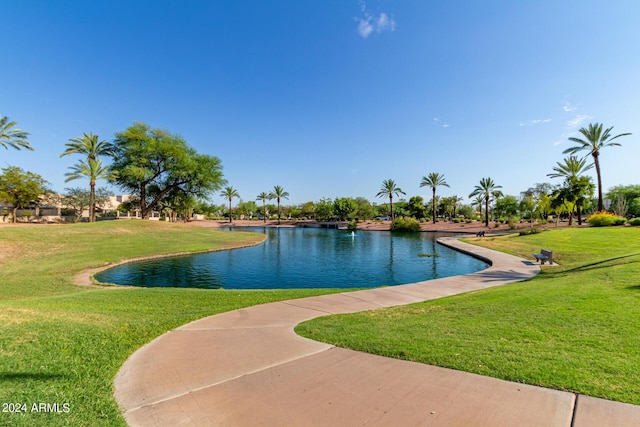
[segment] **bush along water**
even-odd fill
[[[416,232],[420,230],[420,223],[413,218],[397,218],[392,221],[391,226],[391,231],[410,232]]]
[[[623,225],[627,222],[625,218],[606,211],[602,211],[600,212],[596,212],[588,217],[586,221],[588,222],[590,226],[598,227],[605,226]]]

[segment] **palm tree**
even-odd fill
[[[66,178],[65,182],[85,177],[89,178],[90,183],[89,206],[89,222],[95,222],[95,187],[97,179],[109,179],[111,176],[111,171],[109,166],[102,166],[100,159],[93,159],[89,158],[88,160],[80,160],[74,165],[69,167],[70,172],[65,173]]]
[[[473,201],[473,204],[477,206],[479,211],[480,217],[482,217],[482,206],[484,202],[484,200],[483,196],[479,194],[480,195],[477,195]]]
[[[89,222],[95,222],[95,187],[97,179],[103,178],[108,179],[111,175],[107,166],[102,166],[97,156],[111,154],[110,144],[105,141],[99,141],[98,135],[84,133],[83,137],[72,138],[64,145],[68,148],[59,156],[61,157],[76,153],[81,154],[86,156],[86,160],[82,160],[70,168],[72,172],[65,174],[68,178],[65,180],[67,181],[85,176],[89,178],[90,182],[90,193]]]
[[[281,186],[275,185],[273,191],[269,193],[269,199],[276,199],[277,201],[278,217],[278,224],[280,224],[281,214],[280,206],[281,198],[288,199],[289,193],[285,191],[284,190]]]
[[[399,194],[406,195],[406,193],[402,191],[402,189],[396,186],[395,182],[391,179],[383,180],[382,187],[376,196],[379,197],[388,197],[390,201],[390,205],[391,219],[394,220],[393,207],[393,195],[399,196]]]
[[[269,194],[265,192],[261,192],[257,197],[256,200],[259,200],[263,202],[263,222],[266,223],[266,200],[270,199],[269,196]]]
[[[573,202],[576,210],[578,224],[582,225],[581,209],[584,203],[584,199],[590,194],[593,195],[593,185],[590,181],[590,177],[580,176],[586,171],[594,167],[594,163],[586,164],[587,160],[586,158],[579,159],[573,155],[564,159],[564,163],[557,162],[557,166],[552,169],[556,172],[546,175],[552,178],[565,178],[565,184],[562,191],[556,192],[556,197]]]
[[[586,165],[586,158],[579,159],[575,156],[570,156],[564,159],[564,163],[557,162],[557,166],[553,167],[554,173],[548,174],[546,175],[552,178],[575,178],[582,174],[588,170],[594,167],[593,163]]]
[[[237,190],[230,186],[228,186],[224,188],[224,189],[220,194],[220,196],[227,198],[229,202],[229,221],[231,224],[232,220],[232,200],[234,197],[239,198],[240,196]]]
[[[491,178],[487,177],[480,180],[480,185],[476,185],[474,190],[469,196],[469,198],[476,196],[481,196],[484,198],[485,206],[485,226],[489,227],[488,226],[489,203],[492,197],[496,198],[502,196],[502,192],[497,190],[503,186],[497,186]]]
[[[449,187],[444,177],[444,174],[440,174],[435,172],[432,172],[426,177],[423,176],[420,187],[430,186],[432,190],[432,220],[435,225],[436,222],[436,188],[439,186],[444,186]]]
[[[6,149],[10,146],[18,150],[22,148],[32,151],[34,150],[27,140],[29,133],[13,127],[18,123],[14,121],[9,122],[9,118],[4,116],[0,116],[0,145]]]
[[[578,145],[564,150],[563,154],[574,154],[580,151],[587,150],[593,158],[597,176],[598,196],[598,210],[601,211],[604,209],[603,204],[601,174],[599,160],[600,150],[605,147],[612,146],[620,146],[620,144],[612,141],[620,137],[631,135],[631,133],[624,133],[611,137],[610,133],[613,128],[613,126],[602,131],[603,125],[598,123],[588,125],[588,129],[582,128],[578,131],[586,138],[583,139],[572,137],[568,139],[580,145]]]

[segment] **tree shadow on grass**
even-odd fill
[[[19,380],[38,380],[42,381],[54,379],[62,378],[66,375],[60,374],[51,373],[33,372],[0,372],[0,382],[4,381]]]
[[[603,268],[611,267],[615,265],[636,263],[640,262],[640,259],[638,259],[618,264],[614,262],[638,256],[640,253],[633,254],[610,258],[586,264],[582,265],[572,268],[564,270],[558,271],[547,271],[544,273],[548,276],[565,275],[568,273],[586,271]]]

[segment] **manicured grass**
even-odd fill
[[[256,304],[333,292],[329,290],[239,291],[226,290],[115,288],[80,287],[72,284],[72,276],[82,270],[133,257],[224,248],[260,242],[265,236],[254,233],[216,231],[190,226],[142,221],[113,221],[91,224],[40,226],[0,226],[0,404],[26,404],[27,413],[0,412],[0,425],[32,426],[36,425],[111,426],[125,425],[113,397],[113,379],[120,366],[136,349],[165,332],[190,321],[210,315]],[[33,403],[58,404],[61,412],[68,403],[68,412],[55,413],[32,412]]]
[[[529,259],[542,248],[552,250],[559,267],[543,267],[542,273],[528,281],[407,306],[346,315],[324,317],[301,324],[295,331],[306,337],[357,350],[451,368],[529,384],[537,385],[640,405],[638,389],[640,382],[640,228],[622,228],[591,228],[550,230],[538,235],[469,239],[473,243],[518,255]]]

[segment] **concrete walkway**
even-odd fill
[[[328,314],[349,313],[423,301],[527,279],[539,273],[539,267],[529,261],[463,243],[448,237],[442,243],[491,261],[492,267],[477,273],[398,286],[265,304],[221,314],[190,323],[163,335],[134,353],[124,364],[115,379],[115,396],[130,426],[371,426],[636,426],[640,425],[640,407],[613,402],[416,363],[386,358],[339,348],[300,337],[292,329],[300,322]]]

